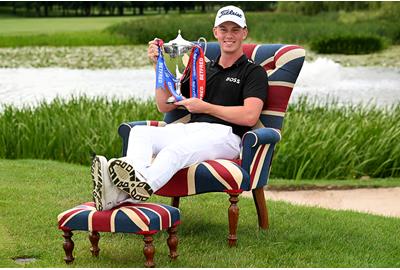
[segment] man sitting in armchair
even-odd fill
[[[267,95],[268,81],[267,75],[264,69],[247,58],[243,52],[242,43],[248,33],[244,12],[240,8],[233,6],[225,6],[218,11],[215,20],[213,32],[220,46],[220,56],[214,61],[207,63],[206,70],[206,92],[204,99],[190,98],[171,104],[165,103],[170,96],[168,92],[159,88],[155,90],[156,103],[159,111],[165,113],[174,110],[181,105],[192,114],[189,123],[171,123],[163,127],[145,126],[135,126],[131,129],[126,157],[108,160],[102,156],[97,156],[93,159],[92,168],[92,177],[94,184],[93,195],[97,210],[105,210],[110,209],[122,202],[143,202],[168,182],[176,172],[183,168],[202,161],[216,159],[236,159],[240,154],[242,135],[258,122]],[[149,42],[148,55],[151,61],[155,64],[158,56],[158,49],[155,40]],[[189,90],[189,85],[188,81],[181,85],[183,96],[188,96]]]

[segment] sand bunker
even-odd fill
[[[354,189],[344,190],[312,190],[290,191],[265,191],[266,200],[281,201],[288,202],[294,204],[312,206],[338,210],[351,210],[373,214],[394,217],[400,217],[400,187],[395,188]],[[251,196],[251,192],[244,192],[244,196]]]

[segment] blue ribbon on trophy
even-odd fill
[[[158,55],[156,67],[156,88],[159,88],[167,90],[171,93],[172,97],[168,99],[167,103],[172,103],[176,101],[180,101],[184,99],[180,91],[181,81],[187,77],[188,73],[190,73],[189,80],[190,78],[190,97],[203,99],[205,94],[205,81],[206,77],[205,70],[205,58],[203,50],[200,46],[183,39],[179,30],[177,38],[165,44],[164,44],[162,40],[158,39]],[[169,70],[162,49],[168,54],[170,64],[175,65],[175,75]],[[183,59],[191,49],[189,58],[185,68],[184,66]],[[182,73],[178,70],[184,68]]]
[[[179,83],[180,79],[177,78],[172,74],[171,73],[166,65],[161,48],[162,47],[158,47],[158,51],[159,55],[158,56],[156,68],[157,68],[156,75],[156,89],[160,88],[165,89],[165,85],[167,87],[168,91],[172,94],[176,101],[180,101],[184,98],[176,92],[176,90],[175,86]]]

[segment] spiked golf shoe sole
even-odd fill
[[[92,160],[91,173],[93,184],[93,201],[95,202],[95,206],[97,210],[102,211],[105,204],[104,195],[103,180],[103,176],[100,158],[101,157],[97,156]]]
[[[149,199],[153,192],[149,184],[144,181],[142,181],[136,177],[135,172],[133,166],[122,160],[116,159],[111,162],[109,166],[109,171],[111,179],[115,186],[126,193],[129,194],[132,199],[140,201],[145,201]]]

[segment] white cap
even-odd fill
[[[214,27],[216,27],[223,23],[227,21],[229,21],[233,22],[237,24],[242,28],[247,27],[244,12],[239,8],[235,6],[229,5],[231,6],[226,6],[219,9],[216,16],[215,21]]]

